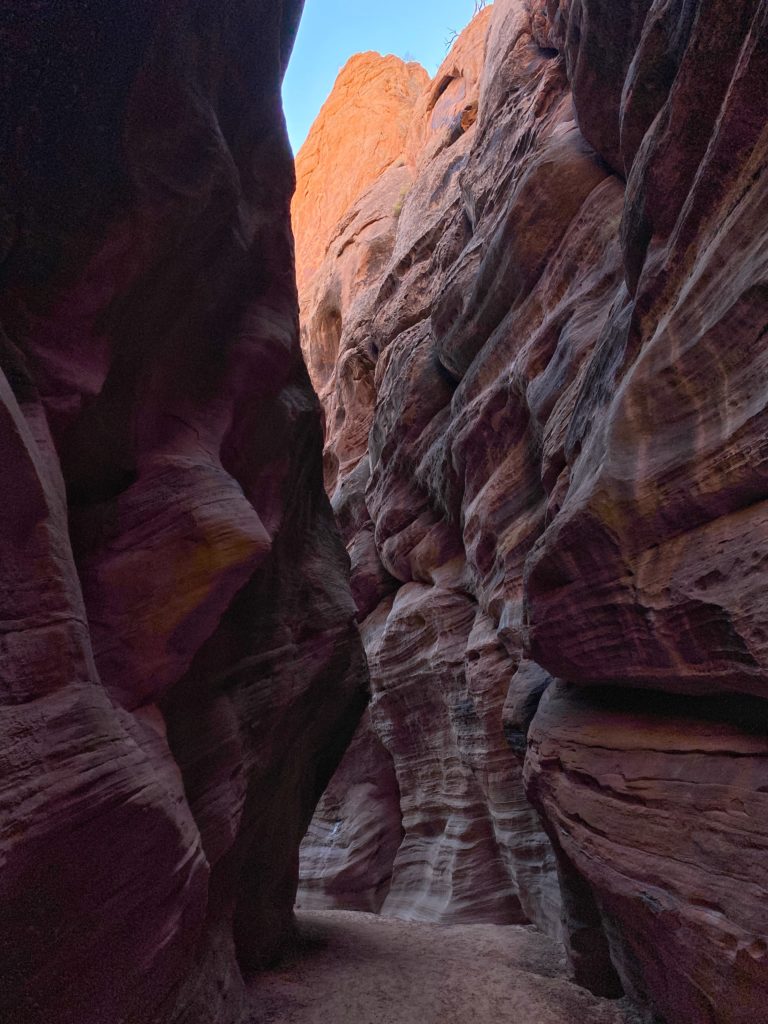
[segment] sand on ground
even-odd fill
[[[503,1024],[641,1024],[641,1018],[624,1000],[617,1002],[600,999],[568,981],[563,957],[556,944],[530,927],[483,925],[430,925],[383,918],[364,913],[334,911],[298,913],[300,939],[279,967],[255,977],[250,984],[252,1015],[248,1024]]]

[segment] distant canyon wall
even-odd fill
[[[302,852],[301,905],[354,907],[425,920],[532,921],[565,939],[577,979],[607,994],[632,993],[670,1024],[755,1024],[768,1001],[768,630],[768,445],[768,6],[759,2],[653,0],[619,5],[602,0],[499,0],[473,20],[430,83],[398,59],[361,54],[347,65],[299,156],[295,209],[303,350],[326,415],[325,482],[352,561],[352,586],[372,676],[372,704],[310,827]],[[340,211],[333,226],[324,218],[329,194]]]
[[[3,53],[0,182],[0,802],[0,1016],[8,1024],[226,1024],[242,1019],[245,974],[273,959],[291,933],[299,843],[317,801],[366,704],[366,672],[347,579],[347,561],[322,484],[322,418],[301,357],[289,214],[294,170],[281,110],[280,84],[302,5],[297,2],[42,2],[3,5],[0,22]]]

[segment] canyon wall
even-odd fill
[[[325,481],[352,562],[354,594],[373,681],[371,709],[320,806],[303,847],[301,904],[355,907],[426,920],[532,921],[565,939],[576,978],[603,994],[631,993],[669,1024],[755,1024],[768,1001],[768,715],[766,403],[768,376],[768,6],[756,0],[653,0],[619,5],[601,0],[499,0],[474,20],[420,96],[397,92],[406,139],[380,125],[389,154],[329,232],[324,257],[302,266],[302,227],[331,168],[316,165],[318,150],[302,152],[294,219],[299,231],[302,346],[326,415]],[[375,76],[376,55],[365,55],[344,72]],[[374,139],[380,101],[372,102],[364,139]],[[338,117],[337,95],[319,117]],[[360,115],[348,110],[347,131],[353,136]],[[407,72],[387,58],[398,81]]]
[[[9,1024],[225,1024],[241,1019],[245,973],[272,960],[291,931],[299,843],[315,806],[366,704],[366,672],[347,579],[348,562],[323,489],[321,414],[301,357],[289,213],[294,171],[280,103],[280,85],[301,9],[299,1],[59,3],[43,0],[3,6],[0,216],[0,665],[0,1018]]]
[[[373,909],[415,920],[514,923],[533,919],[554,934],[559,931],[559,899],[552,851],[523,792],[522,764],[505,739],[502,718],[509,663],[490,618],[468,586],[460,533],[453,523],[433,513],[412,480],[405,448],[424,443],[425,430],[454,389],[431,357],[426,318],[439,277],[429,265],[436,246],[444,262],[459,253],[455,224],[458,178],[473,136],[491,10],[486,10],[461,37],[433,82],[423,81],[421,93],[400,86],[411,67],[395,58],[363,53],[348,62],[297,160],[297,191],[293,206],[305,357],[327,415],[326,480],[353,565],[352,583],[373,678],[373,700],[369,713],[309,832],[304,849],[300,906]],[[316,141],[341,132],[356,140],[353,182],[371,181],[330,231],[325,260],[316,268],[302,238],[304,228],[324,206],[328,182],[341,177],[334,149],[324,162]],[[402,447],[378,487],[380,508],[374,507],[375,475],[383,470],[380,448]],[[366,102],[344,108],[344,98],[365,95]],[[388,518],[395,529],[380,533]]]

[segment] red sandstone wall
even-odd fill
[[[521,913],[551,929],[559,917],[550,848],[557,862],[567,942],[577,978],[606,992],[624,989],[652,1004],[670,1024],[755,1024],[768,997],[765,792],[768,787],[766,605],[766,324],[768,320],[768,8],[759,2],[713,3],[499,0],[467,31],[417,105],[401,166],[388,169],[344,214],[322,264],[302,286],[303,346],[326,411],[326,481],[352,560],[354,589],[372,673],[371,721],[395,768],[404,832],[382,910],[444,920],[465,916],[512,920]],[[341,822],[321,868],[315,857],[329,807],[320,807],[302,870],[314,898],[361,837],[354,807]],[[335,811],[358,776],[352,759],[334,780]],[[549,848],[523,795],[516,753],[525,760],[525,786],[553,844]],[[332,309],[335,364],[312,357],[328,330]]]
[[[301,5],[291,2],[41,2],[0,10],[2,171],[0,198],[0,782],[0,1018],[9,1024],[225,1024],[240,1018],[243,973],[270,960],[290,932],[299,843],[316,802],[363,708],[365,674],[346,575],[346,560],[322,486],[320,414],[300,355],[289,209],[293,172],[278,92]]]

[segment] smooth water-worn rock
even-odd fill
[[[3,53],[0,208],[0,701],[0,1017],[9,1024],[198,1024],[239,1020],[244,972],[271,960],[291,931],[298,843],[365,702],[365,672],[346,575],[346,558],[322,487],[320,414],[300,354],[289,211],[293,173],[280,104],[280,83],[300,12],[299,3],[150,3],[6,4],[0,16]]]
[[[753,702],[700,701],[691,709],[689,702],[673,696],[567,688],[561,684],[548,690],[535,719],[527,768],[535,801],[546,813],[564,861],[564,885],[570,886],[575,873],[589,880],[618,972],[636,991],[651,991],[666,1020],[760,1021],[766,999],[764,890],[768,880],[768,842],[763,825],[766,799],[764,769],[768,755],[766,707]]]
[[[371,731],[359,736],[319,808],[303,848],[300,905],[372,909],[372,893],[384,914],[415,920],[515,923],[532,919],[557,936],[560,913],[554,854],[523,791],[521,758],[506,743],[502,711],[514,667],[499,640],[493,620],[480,608],[467,569],[460,529],[437,510],[414,478],[416,452],[439,440],[455,385],[436,360],[428,313],[466,231],[458,178],[473,139],[491,10],[485,10],[460,37],[435,78],[408,109],[411,127],[398,158],[344,214],[320,268],[302,270],[302,210],[320,172],[303,173],[307,158],[300,153],[297,229],[304,347],[310,372],[326,409],[326,483],[352,562],[352,584],[372,675]],[[383,775],[394,773],[400,816],[392,815],[390,799],[377,815],[353,794],[369,793],[369,758],[360,758],[365,735]],[[315,127],[322,137],[346,93],[345,70]],[[327,309],[338,309],[338,359],[328,363],[325,349]],[[345,128],[354,130],[353,116],[370,122],[371,110],[347,110]],[[382,889],[381,849],[387,849],[388,875]]]
[[[330,297],[340,295],[336,362],[312,373],[326,410],[325,478],[352,558],[358,606],[373,676],[371,722],[393,761],[405,830],[383,909],[432,919],[521,913],[554,933],[560,915],[575,977],[605,995],[626,991],[650,1004],[670,1024],[754,1024],[768,985],[765,830],[760,809],[768,768],[762,737],[768,674],[766,655],[766,325],[768,321],[768,10],[764,4],[652,0],[622,7],[599,0],[499,0],[472,23],[417,104],[401,167],[390,168],[345,212],[322,264],[302,286],[303,346],[311,356]],[[317,893],[324,885],[315,847],[302,869]],[[357,828],[354,813],[336,831]],[[522,759],[530,806],[523,801]]]
[[[322,797],[322,811],[315,814],[302,846],[300,891],[296,906],[302,909],[325,908],[330,900],[340,909],[379,912],[389,891],[394,862],[402,837],[399,789],[391,757],[371,724],[370,715],[366,712],[340,767]]]

